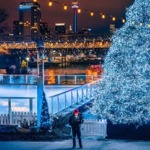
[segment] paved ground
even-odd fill
[[[142,141],[124,140],[109,140],[111,139],[105,140],[101,140],[83,138],[83,149],[86,150],[150,150],[150,141]],[[72,145],[72,141],[70,140],[62,140],[64,141],[46,142],[0,142],[0,150],[71,150]],[[76,149],[80,149],[78,147],[78,145]]]

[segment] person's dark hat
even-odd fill
[[[73,113],[78,115],[79,114],[79,110],[77,109],[76,109],[73,111],[75,112]]]

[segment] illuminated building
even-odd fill
[[[20,30],[19,21],[13,21],[13,34],[17,36],[18,34],[19,36]]]
[[[50,33],[48,26],[48,23],[46,22],[40,22],[40,35],[49,35]]]
[[[55,33],[58,34],[66,34],[66,30],[65,23],[56,23],[55,26]]]
[[[73,21],[73,32],[76,33],[77,31],[77,14],[78,8],[78,4],[77,0],[75,0],[72,2],[73,14],[74,14]]]
[[[19,6],[19,19],[20,31],[20,35],[22,35],[25,39],[26,41],[26,39],[31,40],[35,40],[36,38],[40,33],[39,31],[40,27],[41,13],[40,6],[39,4],[35,2],[36,3],[32,2],[21,2]]]

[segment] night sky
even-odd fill
[[[127,8],[132,4],[133,4],[134,0],[78,0],[80,8],[82,9],[82,11],[82,13],[78,15],[78,29],[85,28],[90,28],[94,31],[103,31],[112,23],[110,17],[111,15],[117,17],[117,24],[118,28],[121,24],[119,23],[121,18],[124,17],[126,9]],[[38,0],[39,4],[41,5],[42,19],[43,22],[48,22],[50,27],[54,28],[55,23],[59,23],[64,22],[66,23],[66,27],[69,28],[69,25],[72,25],[73,19],[73,12],[71,6],[68,6],[68,10],[66,11],[63,10],[63,4],[66,4],[70,5],[72,1],[73,0],[53,0],[59,2],[62,4],[58,4],[54,3],[52,7],[48,7],[48,1],[50,0]],[[6,9],[9,14],[9,18],[6,23],[9,25],[11,31],[12,28],[13,20],[18,20],[18,7],[21,1],[33,1],[31,0],[0,0],[0,8],[6,8]],[[107,19],[104,20],[100,19],[100,16],[98,12],[104,13],[106,14]],[[90,12],[91,10],[95,12],[97,12],[94,16],[95,17],[90,17]],[[85,10],[83,10],[83,9],[87,9]]]

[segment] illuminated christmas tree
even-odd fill
[[[43,93],[43,99],[42,104],[41,117],[41,129],[46,130],[48,130],[50,126],[50,119],[48,105],[45,95],[44,91]]]
[[[95,114],[100,117],[110,119],[114,123],[119,123],[128,124],[133,123],[137,125],[141,125],[150,122],[150,0],[135,0],[132,6],[129,7],[126,13],[126,22],[122,28],[116,31],[116,32],[112,38],[112,44],[106,56],[103,67],[104,71],[102,79],[99,83],[95,91],[95,100],[91,111]]]

